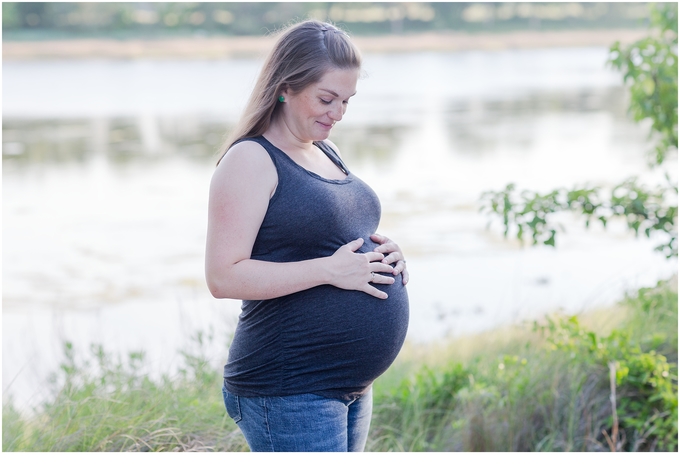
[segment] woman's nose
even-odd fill
[[[338,106],[334,106],[329,112],[329,117],[333,119],[335,121],[339,121],[342,119],[344,112],[344,107],[342,104]]]

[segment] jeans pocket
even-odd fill
[[[222,388],[223,398],[224,402],[227,413],[234,422],[237,423],[242,419],[240,407],[239,397],[228,392],[224,384]]]

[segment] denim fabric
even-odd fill
[[[372,412],[372,389],[356,400],[349,401],[323,397],[315,394],[305,394],[275,397],[245,397],[232,394],[223,386],[223,397],[227,412],[243,433],[252,452],[362,452],[366,444]]]

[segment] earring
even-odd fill
[[[281,95],[280,97],[279,95],[278,101],[282,103],[283,103],[285,99],[283,95]]]

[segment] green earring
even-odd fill
[[[281,95],[280,97],[279,95],[278,101],[282,103],[283,103],[285,99],[283,95]]]

